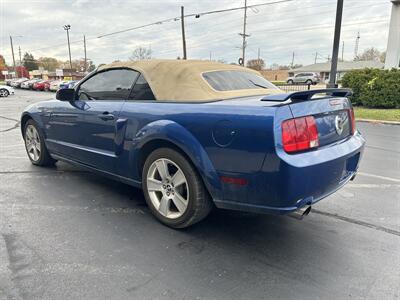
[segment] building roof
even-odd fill
[[[380,68],[380,69],[384,67],[384,64],[378,61],[354,61],[348,62],[344,61],[346,62],[338,62],[337,71],[340,72],[345,72],[347,71],[367,68]],[[330,72],[331,65],[330,61],[325,63],[318,63],[301,67],[296,69],[290,71],[296,73],[301,72]]]
[[[202,73],[211,71],[226,70],[234,70],[255,73],[261,76],[259,72],[243,67],[235,65],[229,65],[216,62],[196,60],[163,60],[154,59],[150,60],[131,61],[123,62],[117,62],[99,67],[98,70],[114,68],[130,68],[138,71],[143,74],[150,86],[156,99],[159,100],[184,101],[205,101],[255,95],[265,95],[269,93],[275,93],[280,90],[267,90],[263,88],[235,90],[233,91],[218,91],[212,88],[203,77]]]

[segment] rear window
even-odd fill
[[[215,71],[207,72],[203,73],[203,77],[215,90],[220,91],[228,91],[246,89],[258,89],[262,88],[269,89],[277,89],[277,87],[262,77],[256,74],[248,72],[229,70],[225,71]]]

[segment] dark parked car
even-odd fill
[[[76,83],[78,82],[74,80],[70,80],[72,81],[66,81],[61,83],[60,85],[60,89],[73,88]]]
[[[317,90],[285,94],[255,71],[242,67],[211,62],[179,60],[151,60],[134,62],[122,62],[103,66],[85,78],[73,89],[61,89],[57,91],[56,100],[41,102],[29,106],[22,114],[21,127],[29,159],[36,165],[49,165],[58,160],[66,161],[143,189],[146,200],[152,213],[164,224],[177,228],[186,227],[203,219],[214,205],[221,208],[276,214],[291,214],[302,216],[308,213],[312,205],[334,192],[355,177],[365,142],[355,127],[354,114],[350,101],[346,97],[351,91],[343,89]]]

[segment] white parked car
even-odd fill
[[[14,89],[12,87],[4,85],[0,85],[0,97],[8,97],[9,95],[13,95],[14,93]]]
[[[320,76],[318,73],[314,72],[306,72],[302,73],[299,73],[292,77],[288,77],[286,81],[289,84],[314,84],[314,85],[320,82]]]
[[[66,82],[58,80],[56,80],[54,81],[53,80],[50,84],[50,86],[49,90],[52,91],[57,91],[60,87],[61,84]]]
[[[29,80],[28,78],[22,77],[23,78],[18,78],[14,79],[11,83],[11,86],[14,87],[20,88],[22,83]]]

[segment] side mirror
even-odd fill
[[[75,90],[73,89],[67,88],[65,89],[59,89],[56,94],[56,99],[62,101],[74,101],[75,99]]]

